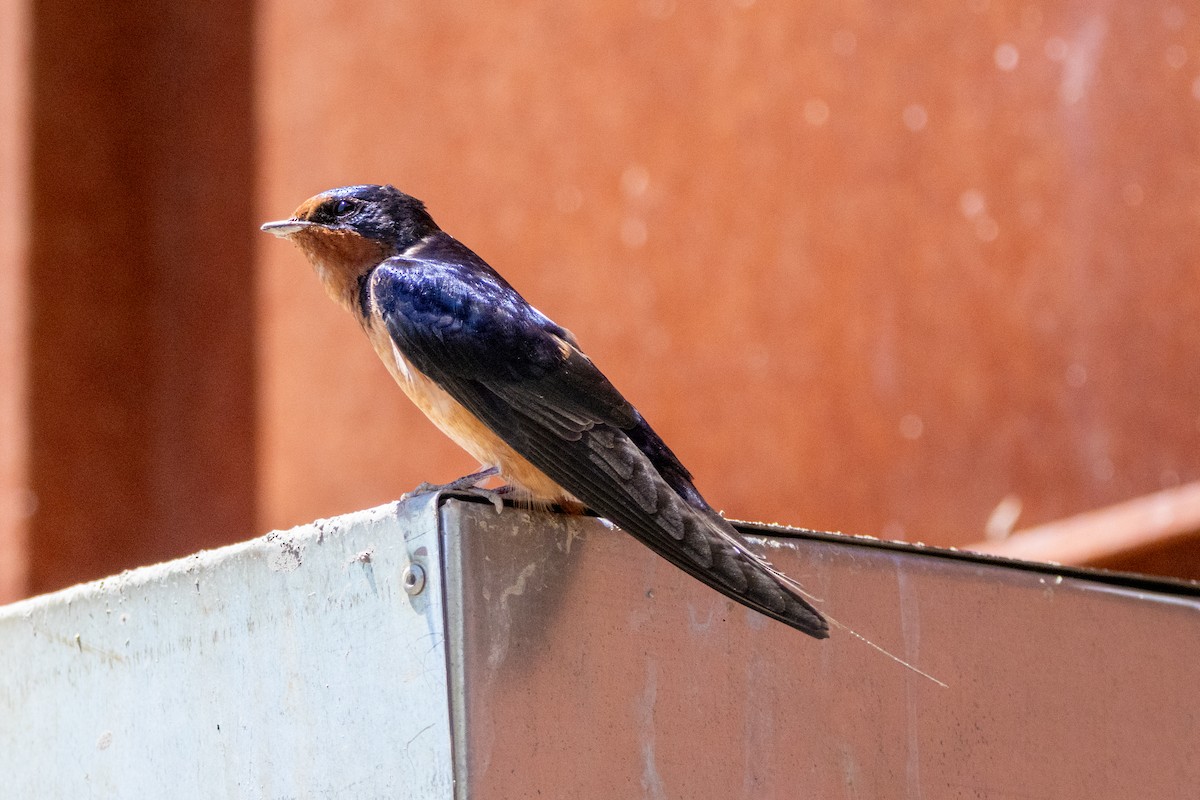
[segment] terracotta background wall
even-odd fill
[[[450,480],[475,465],[429,425],[392,384],[351,319],[326,299],[297,251],[255,231],[322,189],[353,182],[391,182],[426,201],[437,220],[503,272],[536,305],[567,327],[677,451],[711,501],[732,516],[947,544],[977,542],[1000,503],[1022,528],[1200,479],[1200,12],[1182,3],[931,1],[904,10],[891,3],[679,2],[647,0],[598,4],[354,3],[214,3],[94,19],[76,2],[2,2],[0,65],[0,189],[14,201],[0,252],[0,596],[10,597],[385,501],[423,480]]]

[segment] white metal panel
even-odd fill
[[[436,510],[433,497],[418,502],[385,507],[317,523],[0,608],[0,796],[7,798],[129,797],[134,798],[443,798],[453,793]],[[402,584],[411,557],[425,566],[425,589],[411,598]]]

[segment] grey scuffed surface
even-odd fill
[[[139,570],[0,608],[0,768],[7,798],[84,797],[259,798],[334,797],[449,797],[452,791],[440,570],[428,568],[429,584],[413,599],[404,591],[400,577],[411,559],[438,562],[437,507],[425,499],[402,506],[388,505]]]

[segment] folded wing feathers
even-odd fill
[[[418,316],[404,273],[379,269],[372,286],[394,340],[403,344],[408,358],[524,457],[570,493],[694,577],[753,608],[817,637],[828,635],[824,619],[798,595],[798,587],[750,549],[724,519],[708,508],[692,487],[687,471],[571,340],[556,334],[548,349],[537,350],[546,340],[529,339],[533,361],[493,365],[484,361],[476,339],[463,339],[457,320],[445,314],[423,328],[407,319]],[[692,499],[686,500],[660,473],[648,451]]]

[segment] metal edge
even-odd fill
[[[776,538],[791,538],[884,550],[965,563],[978,564],[1033,573],[1067,577],[1142,591],[1151,591],[1170,595],[1200,596],[1200,582],[1162,576],[1157,576],[1048,562],[1029,561],[1010,557],[922,544],[879,539],[870,536],[825,532],[753,522],[729,520],[738,530],[751,537],[767,535]]]
[[[862,547],[972,564],[978,564],[1039,574],[1067,577],[1139,591],[1189,597],[1200,597],[1200,582],[1162,576],[1156,576],[1047,562],[1035,562],[1008,557],[922,544],[880,539],[869,536],[819,531],[767,523],[743,521],[730,519],[730,523],[742,533],[751,537],[769,536],[773,538],[815,541],[853,547]],[[439,493],[439,506],[448,499],[479,503],[491,502],[476,495],[459,492]],[[512,506],[511,501],[505,501],[505,506]],[[589,511],[588,516],[597,516]]]
[[[449,528],[444,506],[447,500],[482,500],[469,494],[438,491],[432,502],[436,510],[436,520],[442,578],[441,583],[448,699],[451,734],[451,767],[453,772],[454,800],[467,800],[469,789],[466,732],[467,721],[465,660],[463,656],[465,620],[462,599],[463,574],[461,537],[449,535]]]

